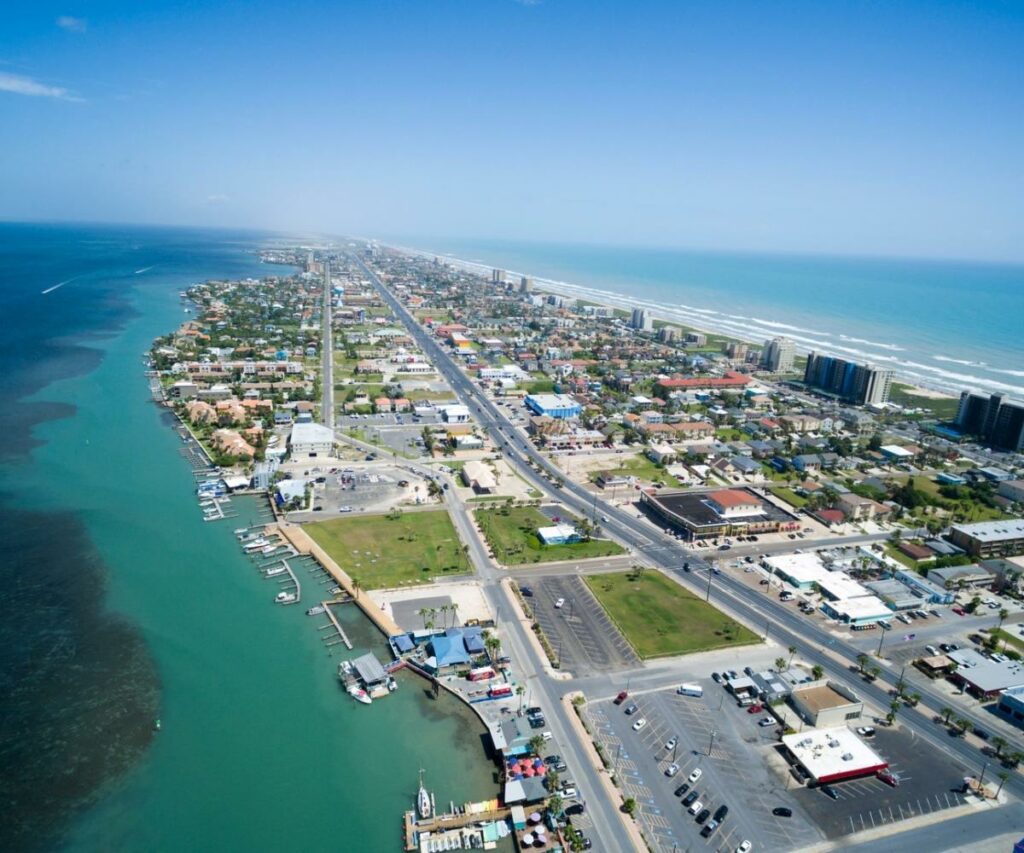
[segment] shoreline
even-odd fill
[[[527,272],[508,269],[505,274],[511,278],[530,277],[536,291],[569,297],[628,312],[637,307],[647,309],[655,319],[667,324],[728,340],[761,346],[767,338],[778,336],[793,339],[797,353],[804,357],[811,351],[823,353],[857,363],[874,365],[893,370],[896,381],[912,389],[908,394],[926,399],[956,399],[964,389],[988,393],[993,389],[1014,397],[1024,396],[1019,388],[992,380],[969,377],[944,379],[921,376],[913,369],[942,372],[940,368],[905,361],[893,355],[867,353],[845,344],[863,343],[881,347],[893,353],[901,352],[904,348],[891,344],[877,344],[839,333],[840,343],[815,341],[813,346],[808,345],[805,334],[830,335],[823,332],[815,333],[787,323],[757,319],[757,324],[766,328],[758,329],[730,318],[725,323],[712,319],[716,316],[730,317],[715,309],[681,305],[675,308],[668,308],[658,303],[599,288],[533,275]],[[463,271],[487,277],[496,266],[461,258],[445,253],[385,243],[379,244],[400,253],[430,260],[437,258]]]

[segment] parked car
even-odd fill
[[[747,713],[750,714],[760,713],[760,712],[764,711],[764,704],[757,703],[752,705],[747,709]]]
[[[702,829],[700,835],[705,838],[709,838],[719,826],[719,822],[712,818]]]
[[[888,785],[895,788],[899,785],[899,780],[895,775],[888,771],[883,770],[876,774],[878,779]]]
[[[672,763],[667,767],[665,771],[665,775],[671,778],[677,774],[680,769],[678,763]]]
[[[678,742],[678,736],[673,736],[666,742],[664,746],[665,750],[671,750],[675,748]]]
[[[647,722],[645,718],[641,718],[635,721],[632,727],[634,731],[638,732],[646,726]]]
[[[689,791],[690,787],[689,783],[683,782],[674,792],[674,796],[681,797]]]
[[[720,824],[724,820],[728,813],[729,809],[727,805],[723,805],[718,808],[714,814],[714,820]]]
[[[752,844],[749,840],[745,840],[740,843],[737,847],[735,853],[750,853],[752,848]]]
[[[721,674],[717,672],[713,672],[711,675],[712,679],[717,683],[721,683],[723,679]]]
[[[554,603],[555,609],[559,609],[563,607],[565,603],[565,599],[560,597]]]
[[[688,808],[688,812],[692,815],[697,815],[704,807],[702,802],[699,799],[691,803],[691,804]]]
[[[951,608],[952,612],[960,616],[965,616],[966,612],[963,607],[958,605]]]
[[[839,800],[839,795],[835,789],[828,785],[822,785],[820,789],[824,794],[834,800]]]
[[[616,697],[613,702],[616,705],[621,705],[628,695],[628,691],[621,691]]]
[[[556,754],[552,754],[547,756],[543,759],[544,763],[550,766],[552,766],[562,762],[562,757]]]
[[[521,594],[525,597],[534,597],[534,592],[531,586],[521,586],[520,589]]]
[[[625,714],[630,715],[635,714],[639,707],[635,704],[631,704],[625,708]]]
[[[772,810],[772,815],[779,817],[785,817],[787,818],[792,817],[792,810],[787,807],[777,807]]]
[[[696,783],[700,779],[702,775],[702,768],[695,768],[688,777],[688,782],[692,784]]]
[[[876,731],[874,727],[870,726],[864,726],[856,728],[856,733],[862,737],[869,738],[874,736]]]
[[[696,815],[695,819],[698,824],[703,824],[710,816],[710,809],[704,808]]]
[[[758,725],[764,727],[772,726],[776,724],[776,719],[770,716],[767,716],[759,720]]]
[[[682,804],[687,807],[691,805],[697,800],[699,796],[699,792],[695,789],[686,795],[682,801]]]

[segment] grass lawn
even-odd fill
[[[941,420],[951,420],[956,416],[960,400],[956,397],[933,398],[925,396],[919,396],[912,393],[913,387],[899,383],[893,383],[890,392],[890,401],[904,407],[919,408],[928,410],[937,418]]]
[[[446,511],[406,512],[397,517],[378,515],[334,519],[305,526],[306,532],[337,561],[339,565],[366,589],[385,588],[433,581],[437,577],[471,573],[471,567]]]
[[[1018,635],[1016,636],[1001,628],[993,632],[998,638],[1014,650],[1020,653],[1024,653],[1024,637]]]
[[[610,469],[612,473],[627,476],[634,476],[649,482],[660,481],[670,486],[679,486],[679,482],[662,467],[657,465],[643,454],[639,453],[627,459],[617,467]]]
[[[538,527],[551,526],[554,522],[534,507],[513,507],[496,509],[482,509],[475,511],[474,515],[489,545],[498,559],[506,564],[525,564],[589,558],[620,554],[624,551],[618,544],[609,540],[593,539],[589,541],[556,545],[542,545],[535,532]],[[572,517],[566,516],[564,520],[570,522]]]
[[[715,430],[715,436],[722,441],[739,441],[748,437],[744,432],[738,429],[729,427],[725,427]]]
[[[770,486],[767,490],[775,496],[797,508],[801,508],[807,505],[807,500],[790,489],[782,486]]]
[[[638,580],[633,572],[593,575],[585,579],[592,592],[641,658],[675,655],[759,642],[758,636],[726,615],[655,570],[647,569]]]

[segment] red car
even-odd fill
[[[747,713],[750,714],[760,713],[764,710],[764,706],[761,704],[756,704],[751,706],[747,709]]]
[[[965,616],[966,612],[961,606],[955,606],[951,608],[954,613],[960,616]]]
[[[877,778],[881,781],[890,786],[895,788],[899,785],[899,781],[897,777],[890,772],[884,770],[877,773]]]
[[[619,705],[626,699],[628,695],[627,691],[621,691],[614,700],[614,705]]]

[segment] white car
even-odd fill
[[[551,732],[549,731],[545,731],[541,735],[545,742],[546,741],[551,741],[553,737]]]
[[[776,724],[776,720],[772,717],[766,716],[759,721],[759,726],[763,727],[772,726]]]
[[[744,840],[736,849],[735,853],[749,853],[752,848],[752,843],[748,840]]]
[[[695,783],[701,778],[702,774],[702,768],[697,768],[693,771],[692,771],[688,778],[688,782],[691,784]]]
[[[561,791],[561,795],[563,799],[566,799],[576,797],[578,793],[577,789],[573,787],[567,787]]]
[[[688,812],[692,815],[697,815],[704,807],[703,803],[699,800],[697,800],[688,808]]]
[[[671,750],[675,748],[678,742],[678,736],[674,736],[665,743],[664,748],[667,750]]]
[[[647,723],[646,718],[640,718],[634,722],[632,727],[634,731],[639,731],[645,727]]]
[[[558,598],[554,603],[554,608],[559,609],[563,607],[565,602],[565,598]]]
[[[671,777],[675,776],[679,770],[679,765],[676,763],[672,763],[666,768],[665,773],[666,776]]]

